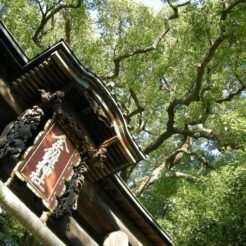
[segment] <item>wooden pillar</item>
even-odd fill
[[[128,241],[128,237],[127,234],[121,231],[116,231],[114,232],[113,232],[109,234],[108,235],[105,240],[103,244],[103,246],[127,246],[129,245]]]
[[[73,217],[66,215],[62,216],[58,221],[51,221],[53,220],[48,221],[48,225],[51,229],[53,232],[57,233],[58,236],[64,237],[64,238],[66,245],[81,246],[99,246],[99,245],[85,230],[82,226],[78,224],[78,223]]]
[[[0,180],[0,201],[4,208],[9,211],[12,215],[16,217],[24,227],[41,241],[47,246],[65,246],[65,245],[47,226],[43,224],[39,218],[28,208],[26,207],[24,203],[22,203],[18,197],[16,197]]]

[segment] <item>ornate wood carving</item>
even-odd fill
[[[54,115],[55,119],[60,123],[69,136],[73,141],[76,145],[81,154],[83,154],[87,152],[89,153],[95,151],[93,146],[87,135],[88,135],[80,124],[78,119],[76,115],[72,113],[70,109],[69,109],[64,105],[63,100],[65,96],[64,92],[60,91],[57,91],[53,93],[47,92],[44,90],[40,90],[43,104],[42,105],[47,108],[51,107],[53,110],[55,114]]]
[[[104,165],[105,159],[106,161],[107,155],[108,147],[114,143],[118,141],[118,137],[116,136],[111,137],[113,138],[108,139],[104,142],[101,145],[98,149],[96,149],[90,153],[90,156],[91,158],[88,162],[88,163],[93,165],[94,164],[98,167],[102,169]]]
[[[93,146],[88,136],[83,127],[79,122],[76,115],[64,105],[63,100],[65,96],[63,92],[59,91],[52,93],[41,90],[41,95],[43,104],[47,107],[51,107],[55,113],[54,116],[57,121],[61,124],[63,128],[76,145],[78,150],[82,155],[86,153],[90,156],[90,154],[96,151]],[[84,162],[74,168],[74,174],[71,179],[66,185],[67,187],[65,192],[58,200],[58,207],[54,210],[53,217],[58,218],[66,214],[70,215],[77,207],[77,200],[79,195],[79,191],[84,181],[84,175],[87,171],[87,166]]]
[[[98,119],[104,122],[106,126],[110,128],[112,125],[112,123],[108,116],[106,114],[104,110],[92,96],[87,92],[84,93],[84,94],[87,101],[89,102],[90,106],[95,114],[97,115]]]
[[[74,174],[72,178],[67,184],[67,188],[65,192],[62,197],[58,198],[58,205],[53,214],[54,218],[59,218],[65,214],[70,215],[72,214],[72,211],[77,209],[77,203],[80,190],[84,182],[84,176],[88,169],[88,168],[84,161],[83,163],[74,168]]]
[[[67,109],[63,103],[64,93],[65,92],[57,91],[54,93],[47,92],[44,90],[40,90],[43,103],[45,105],[52,108],[55,113],[55,119],[61,124],[64,129],[69,135],[69,136],[77,146],[77,147],[81,154],[87,153],[90,160],[89,162],[96,162],[97,165],[102,168],[106,157],[107,148],[109,144],[108,143],[104,143],[97,149],[94,147],[87,134],[79,122],[76,115],[72,114],[71,110]],[[92,98],[88,92],[85,92],[85,96],[88,101],[93,112],[97,115],[99,120],[102,120],[109,128],[111,123],[101,106]]]
[[[94,164],[98,167],[102,169],[103,169],[104,165],[104,161],[106,160],[107,156],[107,149],[109,145],[108,143],[104,143],[106,144],[102,144],[98,149],[94,149],[94,150],[90,152],[90,156],[91,158],[88,162],[88,163],[93,165]]]
[[[50,108],[50,107],[55,111],[59,112],[59,110],[61,107],[61,105],[65,95],[64,92],[60,91],[57,91],[53,93],[48,92],[42,89],[38,90],[41,92],[41,98],[42,102],[41,107],[44,108]]]
[[[58,205],[54,211],[53,217],[58,218],[65,214],[71,214],[73,210],[77,208],[77,201],[80,188],[84,181],[84,176],[88,168],[84,162],[95,164],[99,167],[103,168],[103,163],[107,156],[107,148],[110,144],[105,142],[97,149],[94,146],[88,136],[88,134],[75,115],[72,110],[66,107],[63,101],[65,96],[64,92],[58,91],[51,93],[40,89],[42,101],[39,107],[35,106],[31,109],[26,110],[15,122],[6,127],[0,139],[0,159],[1,163],[0,170],[3,171],[7,179],[16,165],[20,160],[21,156],[27,148],[28,146],[32,145],[35,137],[41,128],[39,127],[44,115],[44,111],[48,112],[53,111],[55,120],[59,122],[69,137],[76,145],[79,152],[83,159],[83,163],[75,167],[74,168],[74,174],[71,180],[67,184],[67,188],[65,192],[58,200]],[[103,121],[110,128],[110,122],[107,116],[101,106],[87,93],[86,97],[93,111],[98,117],[98,119]]]
[[[15,122],[13,122],[6,126],[0,138],[0,167],[1,173],[4,179],[9,177],[13,169],[19,160],[24,150],[31,144],[37,133],[44,114],[43,110],[39,106],[35,106],[31,109],[27,109],[23,114],[19,116]]]
[[[64,129],[75,143],[77,147],[81,154],[83,154],[94,149],[94,148],[85,131],[78,122],[75,117],[64,108],[60,108],[58,109],[60,110],[55,112],[55,117],[58,122],[62,125]]]

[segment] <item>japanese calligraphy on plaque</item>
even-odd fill
[[[33,146],[29,149],[27,151],[24,156],[24,160],[19,164],[15,173],[21,180],[26,181],[29,188],[37,195],[43,199],[44,204],[48,209],[53,210],[57,204],[56,196],[60,196],[64,193],[65,189],[64,181],[71,179],[73,172],[73,166],[79,165],[81,161],[80,155],[74,144],[64,132],[61,126],[57,123],[53,121],[49,121],[46,125],[45,129],[36,139]]]

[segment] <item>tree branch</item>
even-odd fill
[[[228,6],[228,2],[227,4],[226,0],[223,0],[221,1],[223,9],[221,16],[220,20],[221,19],[223,21],[225,20],[227,16],[232,10],[232,9],[241,3],[245,3],[245,0],[238,0],[233,3],[232,4]]]
[[[166,166],[164,161],[163,163],[152,171],[151,174],[143,177],[132,187],[132,192],[136,195],[134,196],[139,197],[143,192],[145,190],[150,186],[157,180],[159,179],[159,178],[162,174]]]
[[[160,84],[159,89],[161,90],[165,90],[170,93],[171,91],[170,86],[167,80],[163,75],[160,79]]]
[[[156,49],[160,43],[169,31],[170,30],[169,21],[170,20],[175,19],[179,17],[178,10],[178,8],[186,5],[190,3],[190,1],[184,2],[186,3],[175,5],[177,6],[171,5],[169,2],[170,7],[174,10],[174,13],[170,16],[164,19],[164,28],[160,34],[153,42],[151,45],[141,48],[136,49],[133,51],[128,52],[124,53],[113,59],[114,66],[114,70],[112,74],[104,76],[101,76],[101,79],[104,80],[114,79],[117,77],[118,77],[120,70],[120,65],[122,61],[130,57],[137,55],[144,54]]]
[[[227,37],[222,31],[221,33],[214,41],[209,48],[208,51],[203,58],[202,62],[198,65],[197,70],[196,76],[194,80],[194,84],[193,88],[190,93],[186,96],[181,98],[177,98],[172,101],[167,108],[168,120],[166,124],[166,130],[161,134],[151,143],[144,149],[144,154],[148,154],[157,149],[163,142],[169,138],[174,134],[181,134],[185,136],[190,136],[195,138],[204,137],[210,139],[216,136],[214,132],[208,135],[205,131],[194,132],[188,129],[179,129],[174,127],[175,121],[175,113],[178,107],[182,105],[187,106],[192,102],[200,100],[202,89],[202,84],[205,71],[209,64],[213,58],[216,52],[220,46]],[[227,7],[222,11],[222,20],[224,21],[228,15],[233,9],[236,6],[240,3],[245,2],[245,0],[240,0]]]
[[[44,32],[45,27],[51,18],[52,18],[59,12],[64,9],[74,9],[79,8],[82,4],[83,0],[77,0],[77,3],[75,4],[61,4],[62,1],[60,0],[49,8],[45,10],[44,9],[41,4],[39,0],[35,0],[37,3],[39,7],[41,14],[41,20],[39,25],[35,32],[33,37],[32,38],[34,42],[38,47],[43,48],[41,42],[42,37]]]
[[[235,91],[236,92],[231,92],[228,96],[222,99],[216,100],[215,102],[220,104],[227,101],[231,101],[232,99],[238,95],[240,95],[242,91],[243,92],[246,88],[246,86],[237,74],[235,74],[236,78],[237,78],[241,85],[242,86]]]
[[[209,168],[210,169],[214,170],[214,167],[210,165],[209,161],[205,159],[205,158],[202,154],[195,152],[187,152],[186,154],[191,156],[195,156],[197,160],[201,162],[203,165],[204,166]]]
[[[40,1],[41,0],[35,0],[38,5],[39,9],[43,18],[44,14],[45,16],[44,10]]]
[[[130,94],[134,101],[137,107],[137,109],[136,109],[131,112],[126,116],[127,122],[130,122],[131,117],[132,117],[137,114],[142,113],[144,111],[144,107],[141,106],[138,99],[136,94],[134,90],[132,89],[130,89]]]
[[[195,176],[181,172],[177,171],[171,171],[167,173],[166,176],[169,177],[184,178],[186,178],[188,180],[192,180],[197,179]]]
[[[169,5],[173,10],[173,14],[169,17],[169,20],[178,18],[179,17],[178,8],[185,6],[191,3],[189,2],[191,1],[186,1],[186,2],[174,5],[172,4],[170,0],[167,1]]]
[[[143,193],[143,191],[153,184],[156,180],[158,180],[165,170],[167,170],[172,166],[173,166],[178,162],[180,161],[183,156],[188,150],[188,149],[191,145],[192,141],[192,139],[188,137],[185,137],[181,146],[168,156],[166,158],[162,164],[154,169],[149,175],[145,176],[138,181],[134,186],[132,189],[134,194],[138,197]]]
[[[144,108],[138,108],[129,113],[126,117],[127,121],[129,122],[132,117],[138,114],[143,112],[144,110]]]
[[[194,129],[184,128],[182,129],[174,128],[174,133],[183,135],[184,136],[188,136],[196,139],[201,138],[205,138],[211,140],[215,139],[217,136],[217,134],[211,129],[204,128],[202,125],[203,124],[197,124],[198,128]],[[200,126],[201,126],[203,127],[199,127]]]
[[[187,129],[179,129],[174,127],[175,121],[175,113],[179,105],[183,105],[188,106],[191,102],[200,100],[200,96],[202,85],[203,77],[207,66],[212,59],[215,53],[225,38],[222,34],[218,37],[217,37],[200,64],[199,64],[197,68],[197,72],[193,89],[190,94],[185,97],[174,99],[169,105],[167,109],[168,119],[166,126],[166,131],[164,132],[156,139],[149,145],[145,149],[143,153],[148,154],[158,148],[163,142],[174,134],[182,134],[186,136],[191,136],[196,138],[198,137],[207,137],[201,132],[199,132],[199,135]]]
[[[230,93],[228,96],[222,99],[216,100],[215,102],[220,104],[227,101],[231,101],[234,97],[241,94],[241,92],[243,92],[246,88],[245,86],[243,86],[240,88],[235,92]]]
[[[65,36],[65,40],[69,46],[71,43],[71,19],[69,15],[68,16],[68,11],[64,11],[63,13],[64,23],[65,21],[64,26]]]

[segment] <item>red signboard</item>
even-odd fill
[[[18,167],[16,173],[19,178],[27,182],[29,188],[36,194],[43,199],[44,204],[48,209],[52,210],[56,207],[57,203],[56,197],[62,195],[65,190],[65,186],[64,181],[70,179],[73,174],[73,166],[79,165],[81,161],[79,153],[72,142],[64,132],[58,123],[51,121],[46,126],[44,131],[37,138],[34,145],[28,150],[24,156],[24,159]]]

